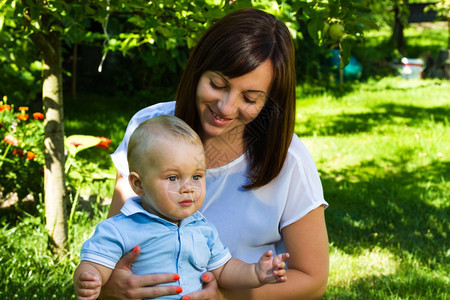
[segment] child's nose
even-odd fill
[[[181,183],[180,188],[180,193],[192,193],[194,192],[194,188],[192,183],[190,179],[186,179],[185,181]]]
[[[187,193],[192,193],[196,195],[200,192],[201,192],[202,187],[200,182],[197,180],[192,179],[188,179],[181,183],[180,188],[179,190],[180,194]]]

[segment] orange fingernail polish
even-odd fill
[[[189,300],[189,297],[185,296],[184,297],[183,295],[182,300]]]
[[[180,287],[177,287],[176,292],[178,293],[180,293],[184,290]]]
[[[179,280],[180,278],[180,276],[176,274],[176,275],[173,276],[173,280]]]
[[[205,274],[201,276],[203,277],[202,278],[207,281],[209,280],[209,276]]]
[[[138,246],[137,246],[133,249],[133,253],[136,253],[138,249]]]

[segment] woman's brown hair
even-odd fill
[[[244,140],[247,157],[250,163],[249,174],[249,183],[244,187],[249,189],[263,186],[275,178],[280,172],[285,161],[294,130],[295,118],[296,89],[294,46],[287,26],[272,15],[260,10],[250,8],[237,10],[228,14],[211,26],[202,37],[192,52],[182,76],[177,91],[175,115],[181,118],[197,132],[201,131],[201,126],[196,106],[196,92],[198,83],[201,76],[205,71],[217,71],[230,78],[239,77],[255,69],[269,58],[273,67],[273,80],[267,101],[261,112],[251,123],[247,124],[244,133]]]

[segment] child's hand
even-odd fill
[[[264,253],[257,263],[255,268],[258,279],[262,284],[271,283],[278,283],[287,281],[286,272],[286,268],[285,270],[286,265],[285,261],[289,258],[289,254],[287,253],[280,254],[272,258],[273,251],[269,250]]]
[[[80,275],[75,281],[75,290],[78,300],[85,300],[96,299],[99,297],[102,284],[99,275],[88,272],[85,272],[80,274]]]

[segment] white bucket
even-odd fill
[[[402,78],[409,79],[418,79],[422,78],[422,73],[424,69],[424,61],[421,59],[415,59],[409,58],[403,57],[400,62],[394,62],[394,66],[398,71],[402,77]]]

